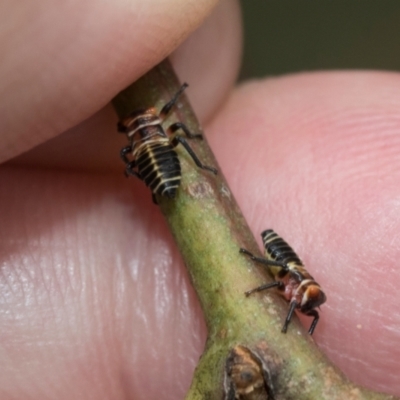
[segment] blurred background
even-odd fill
[[[276,75],[294,72],[327,69],[369,69],[400,70],[400,0],[241,0],[244,21],[245,43],[241,79],[271,75]]]

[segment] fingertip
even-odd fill
[[[190,82],[190,89],[187,94],[199,120],[204,124],[208,121],[226,99],[237,79],[240,67],[242,52],[242,26],[240,4],[235,0],[222,0],[205,21],[171,56],[171,60],[178,75],[181,79]]]
[[[1,47],[5,50],[0,68],[2,78],[0,107],[3,111],[0,126],[3,136],[0,146],[0,158],[4,160],[35,146],[84,120],[104,106],[120,91],[170,54],[189,34],[199,26],[216,4],[216,0],[199,1],[191,0],[147,1],[133,0],[108,3],[72,1],[59,4],[44,2],[38,7],[28,2],[11,4],[2,15],[8,20],[3,21],[10,31],[0,42]]]

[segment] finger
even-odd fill
[[[36,359],[35,355],[42,355],[49,344],[50,350],[45,354],[49,356],[46,363],[42,363],[44,370],[39,369],[40,375],[36,379],[29,366],[23,370],[36,385],[29,385],[29,389],[36,389],[44,372],[49,373],[46,383],[50,381],[52,385],[45,385],[54,392],[54,385],[58,385],[58,394],[71,393],[70,380],[79,377],[84,379],[78,381],[86,391],[78,392],[81,387],[76,385],[77,395],[85,392],[84,398],[90,398],[89,394],[96,398],[103,396],[107,398],[118,398],[120,392],[137,395],[136,389],[141,386],[148,395],[149,390],[159,390],[159,393],[175,395],[174,390],[179,389],[184,382],[189,382],[191,371],[187,364],[188,358],[184,356],[179,356],[179,363],[174,356],[187,353],[176,352],[176,344],[169,346],[170,338],[163,344],[167,347],[154,347],[161,338],[166,337],[171,333],[172,340],[177,339],[178,343],[182,344],[188,343],[180,336],[179,329],[181,323],[187,337],[187,332],[199,332],[195,321],[188,319],[185,312],[179,313],[179,320],[174,319],[178,315],[176,311],[186,307],[197,309],[187,298],[191,297],[186,295],[185,286],[179,282],[175,288],[169,281],[172,295],[183,295],[183,300],[181,305],[173,303],[169,298],[170,289],[155,291],[155,299],[139,296],[140,313],[135,314],[129,319],[130,309],[122,308],[126,303],[130,304],[133,300],[129,296],[137,295],[139,285],[132,287],[126,277],[132,269],[132,276],[137,277],[138,269],[132,260],[139,251],[146,254],[152,255],[153,259],[147,260],[143,257],[143,262],[146,267],[151,264],[152,268],[144,268],[139,271],[153,272],[157,271],[152,278],[147,280],[146,276],[141,276],[140,282],[150,281],[155,286],[154,282],[165,281],[166,277],[174,276],[155,268],[161,265],[170,265],[174,272],[175,265],[180,265],[175,259],[173,254],[149,233],[155,233],[163,235],[162,226],[153,222],[154,212],[148,214],[144,205],[148,204],[149,198],[143,197],[143,202],[136,197],[128,201],[124,200],[126,194],[117,190],[114,184],[110,185],[105,184],[106,178],[96,177],[96,191],[90,184],[94,179],[93,175],[87,180],[73,183],[69,182],[72,175],[60,179],[59,175],[51,174],[52,178],[42,179],[31,175],[23,181],[24,174],[10,176],[3,187],[8,189],[0,196],[3,200],[7,192],[10,196],[2,214],[10,217],[3,225],[13,227],[13,232],[7,231],[10,236],[10,242],[6,242],[4,249],[12,249],[11,244],[21,243],[21,237],[27,233],[27,228],[31,229],[31,240],[22,242],[25,250],[20,257],[13,257],[13,253],[6,253],[6,274],[4,279],[11,278],[4,283],[4,297],[11,306],[2,313],[5,320],[3,325],[8,327],[3,333],[2,342],[5,349],[10,348],[7,360],[15,360],[15,364],[3,363],[3,367],[9,368],[8,372],[13,369],[9,366],[14,365],[14,370],[25,366],[22,361]],[[307,91],[313,88],[310,82],[291,80],[281,87],[281,82],[286,80],[280,80],[273,91],[273,98],[269,98],[270,88],[259,85],[260,91],[256,90],[257,86],[249,87],[246,96],[241,91],[235,98],[241,101],[232,101],[224,111],[222,117],[212,124],[212,133],[222,140],[216,150],[222,152],[221,159],[223,167],[228,165],[233,173],[238,174],[238,181],[231,181],[243,190],[254,189],[240,200],[243,205],[249,204],[249,193],[255,193],[259,188],[258,182],[265,177],[265,171],[249,169],[251,179],[257,178],[254,185],[249,187],[244,186],[246,176],[240,175],[250,165],[257,167],[265,162],[265,154],[261,155],[259,160],[252,158],[261,150],[260,142],[254,141],[252,151],[257,153],[247,152],[247,163],[236,156],[246,150],[243,144],[249,145],[247,141],[251,140],[251,135],[247,134],[247,140],[243,138],[244,134],[255,132],[259,133],[267,126],[283,136],[287,144],[287,137],[281,134],[288,132],[297,133],[298,127],[296,121],[304,121],[299,116],[305,116],[304,111],[311,107],[311,111],[318,111],[318,104],[313,104],[311,99],[315,97],[319,89],[323,86],[321,80],[314,82],[314,91],[311,91],[309,102],[304,102]],[[61,291],[60,300],[54,299],[54,308],[49,308],[50,301],[45,300],[40,303],[38,309],[28,309],[28,314],[23,314],[22,310],[31,303],[20,303],[30,285],[23,285],[36,277],[45,276],[49,282],[49,272],[42,274],[42,268],[47,266],[48,271],[53,271],[55,265],[59,270],[64,265],[58,261],[67,258],[74,253],[63,250],[59,243],[65,244],[78,251],[74,257],[69,271],[77,277],[85,273],[85,269],[89,265],[99,269],[95,271],[91,270],[88,276],[74,280],[68,275],[64,283],[71,279],[74,284],[71,290]],[[323,281],[323,276],[316,273],[320,270],[319,265],[323,267],[330,267],[329,261],[321,259],[321,254],[329,254],[329,252],[323,253],[326,248],[319,243],[315,244],[315,237],[309,236],[314,242],[310,244],[309,251],[305,252],[307,243],[301,248],[301,242],[295,243],[295,239],[305,237],[303,233],[296,234],[293,238],[289,237],[290,232],[296,232],[292,225],[295,218],[299,213],[294,212],[286,223],[289,228],[287,233],[283,231],[284,225],[277,225],[290,208],[286,202],[283,211],[277,207],[277,213],[268,213],[268,220],[274,228],[293,244],[321,284],[327,287],[327,283]],[[18,346],[12,346],[12,339],[30,337],[30,322],[33,316],[29,311],[33,314],[39,313],[39,318],[31,325],[41,327],[46,323],[44,330],[47,336],[47,341],[37,341],[31,346],[23,347],[21,351]],[[149,325],[151,329],[140,329],[142,341],[144,332],[155,330],[157,334],[157,343],[151,340],[152,335],[146,335],[147,343],[143,346],[130,346],[129,340],[135,327],[139,325],[141,328]],[[326,115],[335,115],[339,101],[332,95],[338,82],[328,85],[325,81],[325,92],[327,97],[325,105],[329,112],[325,111]],[[253,215],[251,209],[243,207],[248,215],[267,220],[261,214],[268,202],[261,203],[259,196],[253,196],[251,202],[255,202],[257,208]],[[45,251],[35,252],[35,246],[41,245],[45,247],[48,243],[57,245],[52,247],[55,252],[51,258],[42,264],[37,263],[44,255]],[[109,267],[113,265],[128,265],[129,269],[128,274],[120,273],[115,279],[108,274],[116,270]],[[48,310],[59,310],[67,314],[65,318],[55,319],[42,319],[40,316],[46,317]],[[74,286],[78,291],[78,295],[81,280],[86,283],[82,287],[94,288],[92,292],[81,299],[74,290]],[[5,373],[4,380],[6,393],[11,393],[10,382],[16,382],[10,379],[25,375]],[[121,326],[122,321],[132,321],[131,330],[124,325],[115,335],[109,333],[105,335],[102,331]],[[63,310],[64,297],[66,304],[73,303],[77,297],[79,301],[70,312]],[[188,346],[196,355],[200,354],[200,341],[193,340],[193,346]],[[348,268],[340,270],[341,263],[335,261],[335,268],[327,272],[336,273],[348,272]],[[265,125],[264,112],[272,108],[269,120],[276,122],[272,125]],[[110,232],[105,240],[93,240],[98,232]],[[323,249],[317,253],[317,261],[304,257],[303,253],[315,256],[314,248]],[[10,310],[15,308],[19,304],[21,304],[18,315],[23,317],[15,319]],[[171,361],[174,369],[156,357],[160,354]],[[164,375],[173,388],[169,391],[165,389],[164,381],[159,379]],[[110,392],[105,392],[101,382],[113,382],[114,387],[109,384]],[[329,280],[343,284],[343,275],[338,274],[340,279],[329,276]],[[278,147],[285,151],[286,147],[279,140],[281,136],[277,136],[273,144],[281,143]],[[76,367],[76,353],[81,357],[75,376],[72,366]],[[10,187],[17,184],[24,190],[18,192],[10,191]],[[293,96],[292,90],[297,88],[299,92],[305,91],[304,96]],[[43,293],[41,280],[39,278],[39,288],[28,293]],[[60,380],[61,376],[56,373],[61,371],[64,375],[64,370],[68,371],[65,381]],[[296,111],[297,118],[290,119],[291,112],[287,115],[287,109]],[[337,307],[333,310],[327,308],[331,298],[328,291],[328,303],[323,310],[338,312]],[[134,210],[133,219],[127,219],[127,212],[132,209],[133,204]],[[336,314],[329,315],[324,311],[323,316],[330,322]],[[25,204],[26,193],[34,200],[31,204]],[[47,231],[57,236],[58,240],[50,241]],[[224,134],[226,128],[226,132],[235,133],[236,141],[232,142],[230,135]],[[147,248],[146,243],[140,240],[147,239],[156,246]],[[310,223],[310,219],[304,215],[307,225],[307,234],[309,227],[316,227]],[[121,378],[122,385],[116,385],[112,377]],[[59,338],[58,333],[66,340],[63,346],[59,345]],[[42,225],[43,217],[48,217],[52,223]],[[128,355],[122,361],[115,356],[122,353]],[[282,197],[271,204],[281,207]],[[21,320],[28,326],[28,330],[20,329]],[[67,331],[64,325],[65,321],[70,321],[71,328]],[[325,330],[322,320],[316,334],[318,339],[319,329]],[[183,374],[175,370],[176,365],[185,370]],[[137,221],[143,216],[145,229],[141,229],[142,223]],[[66,357],[67,363],[59,364],[59,354],[62,361]],[[261,229],[253,223],[254,230],[258,233]],[[17,269],[15,275],[8,275],[13,268]],[[356,87],[348,90],[350,93],[360,90]],[[321,229],[316,229],[317,239],[321,234]],[[307,137],[308,128],[300,131]],[[172,379],[166,371],[176,373]],[[292,121],[292,128],[286,125],[286,121]],[[237,154],[234,150],[236,145],[241,149]],[[107,292],[106,288],[115,289],[111,294]],[[99,299],[90,306],[90,299]],[[81,321],[88,321],[83,330]],[[390,96],[383,91],[381,95],[385,98]],[[321,116],[323,107],[315,114]],[[141,190],[139,184],[135,189],[135,193]],[[25,271],[36,272],[27,276]],[[252,108],[252,112],[247,113],[247,107]],[[9,210],[19,210],[12,215]],[[346,325],[346,321],[340,320],[342,326]],[[116,259],[109,252],[110,246]],[[312,270],[313,265],[318,265],[318,269]],[[313,214],[312,222],[318,222]],[[11,301],[16,293],[15,304]],[[186,324],[187,323],[195,329],[191,330]],[[79,350],[71,353],[70,348]],[[260,161],[254,164],[248,160]],[[56,251],[62,249],[62,256]],[[321,331],[320,343],[324,337]],[[234,159],[241,161],[238,166]],[[134,249],[129,253],[129,245]],[[156,381],[154,375],[149,370],[154,372],[157,376]],[[157,313],[160,307],[164,312]],[[139,377],[142,381],[138,382],[135,377]],[[351,77],[350,81],[354,84],[355,80]],[[279,104],[284,106],[280,112]],[[17,291],[19,281],[21,290]],[[230,143],[234,143],[234,147],[229,147]],[[101,273],[105,273],[105,278],[101,277]],[[36,349],[36,353],[32,353],[32,348]],[[71,330],[74,335],[67,335]],[[39,236],[36,229],[42,227],[39,231]],[[271,168],[276,166],[265,164]],[[277,180],[273,180],[274,188]],[[15,253],[19,255],[19,247]],[[83,335],[82,346],[80,336]],[[16,354],[20,354],[21,358],[17,358]],[[139,360],[138,364],[131,360]],[[100,367],[92,368],[100,363]],[[325,119],[317,118],[318,122]],[[278,178],[278,183],[284,180]],[[25,266],[31,266],[30,271]],[[66,287],[60,283],[60,288]],[[31,297],[35,303],[36,297]],[[155,321],[161,321],[158,326]],[[173,331],[177,326],[179,331]],[[150,353],[152,357],[145,358]],[[142,380],[147,377],[150,381]],[[307,125],[303,122],[299,126]],[[56,334],[54,341],[52,334]],[[34,339],[39,335],[32,335]],[[324,230],[327,224],[323,223]],[[108,364],[114,367],[109,369]],[[242,125],[237,122],[244,121]],[[137,234],[139,241],[135,240]],[[394,103],[392,98],[389,103]],[[41,208],[36,208],[39,203]],[[115,229],[112,224],[117,224]],[[112,300],[117,296],[117,301]],[[51,213],[51,207],[55,207]],[[69,296],[65,297],[65,291]],[[147,325],[147,321],[153,321]],[[138,394],[138,398],[144,395]],[[61,328],[57,329],[59,323]],[[122,258],[127,254],[126,259]],[[107,312],[103,312],[105,307]],[[152,320],[154,314],[156,318]],[[89,385],[84,384],[89,381]],[[51,300],[52,296],[47,297]],[[276,220],[271,217],[275,216]]]
[[[242,51],[242,32],[240,6],[238,1],[222,0],[202,25],[171,55],[171,60],[180,79],[190,83],[190,87],[187,93],[195,112],[201,123],[205,124],[218,109],[222,103],[230,93],[239,73]]]
[[[201,122],[204,123],[215,111],[231,90],[237,75],[240,63],[241,39],[240,11],[236,1],[224,0],[217,6],[215,10],[202,26],[173,54],[172,61],[182,81],[189,81],[189,88],[185,91]],[[14,159],[13,164],[39,167],[86,171],[114,171],[121,173],[123,166],[118,155],[121,148],[126,145],[126,138],[116,133],[117,118],[111,106],[108,105],[88,119],[64,133],[42,144]]]
[[[2,140],[0,144],[0,157],[4,160],[58,134],[88,117],[105,105],[117,93],[173,51],[206,17],[216,2],[212,0],[200,2],[191,0],[147,1],[134,0],[130,2],[109,3],[90,1],[74,1],[61,4],[45,1],[34,5],[26,0],[24,4],[7,1],[2,3],[0,14],[2,20],[3,34],[0,38],[0,43],[3,53],[0,71],[2,78],[0,107]]]
[[[400,384],[394,371],[399,369],[400,352],[397,345],[400,339],[400,315],[394,307],[393,299],[397,297],[400,271],[397,265],[400,243],[397,239],[400,226],[399,158],[400,150],[400,80],[398,74],[353,72],[309,74],[256,82],[242,86],[208,128],[212,146],[235,195],[256,236],[265,228],[272,228],[280,234],[294,247],[312,274],[325,290],[328,300],[321,308],[321,318],[315,334],[317,343],[339,367],[352,379],[368,387],[399,395]]]
[[[151,193],[133,180],[93,174],[88,175],[57,172],[31,171],[3,168],[0,173],[0,203],[3,228],[0,232],[0,319],[1,323],[0,344],[2,359],[0,366],[0,398],[59,399],[157,399],[176,400],[184,397],[205,342],[205,327],[200,309],[182,264],[157,207],[151,204]]]

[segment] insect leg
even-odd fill
[[[185,149],[189,154],[195,163],[199,168],[208,170],[215,174],[216,175],[218,170],[212,167],[203,165],[189,145],[183,137],[179,136],[176,136],[172,139],[171,144],[174,148],[175,147],[180,143]]]
[[[178,91],[168,103],[164,105],[160,112],[160,116],[163,120],[166,117],[176,103],[178,99],[183,92],[188,86],[187,82],[186,84],[185,82],[180,88]]]
[[[269,260],[265,258],[261,257],[257,257],[247,250],[243,248],[240,248],[239,251],[241,253],[248,255],[252,260],[265,265],[270,266],[278,266],[284,269],[284,270],[288,270],[288,268],[286,264],[285,263]]]
[[[125,164],[129,164],[131,161],[127,158],[127,154],[128,154],[132,152],[132,146],[129,145],[121,149],[120,154],[121,159],[123,160]]]
[[[193,134],[186,126],[186,125],[180,122],[177,122],[173,124],[168,128],[168,131],[172,134],[177,131],[177,130],[182,129],[185,134],[188,138],[193,139],[198,138],[196,139],[201,139],[203,138],[202,134]]]
[[[284,289],[284,285],[283,282],[279,281],[274,281],[274,282],[266,284],[260,286],[245,292],[245,295],[248,296],[252,294],[253,293],[258,292],[272,288],[277,287],[282,290]]]
[[[126,166],[124,173],[125,173],[125,176],[134,176],[142,180],[141,176],[135,171],[133,170],[136,166],[136,162],[134,160],[132,161],[128,159],[127,154],[128,154],[132,151],[132,147],[130,145],[121,149],[120,154],[120,155]]]
[[[289,312],[288,313],[281,331],[282,333],[286,333],[287,331],[288,326],[291,320],[295,309],[298,305],[299,304],[295,301],[292,301],[290,304]]]
[[[124,172],[126,177],[133,176],[138,178],[141,180],[143,180],[139,173],[133,170],[136,166],[136,162],[135,161],[131,161],[126,164],[126,167]]]
[[[136,162],[135,160],[131,161],[127,156],[132,150],[132,146],[127,146],[122,149],[121,150],[120,155],[122,159],[122,160],[125,164],[125,176],[135,176],[141,180],[142,180],[142,178],[137,172],[132,169],[136,167]]]
[[[311,310],[307,312],[306,315],[311,316],[315,317],[314,318],[309,329],[308,333],[311,335],[312,335],[314,331],[319,320],[319,313],[315,310]]]

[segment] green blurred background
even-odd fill
[[[243,63],[241,74],[242,79],[302,71],[329,69],[371,69],[400,70],[400,0],[242,0],[245,37],[245,43]]]

